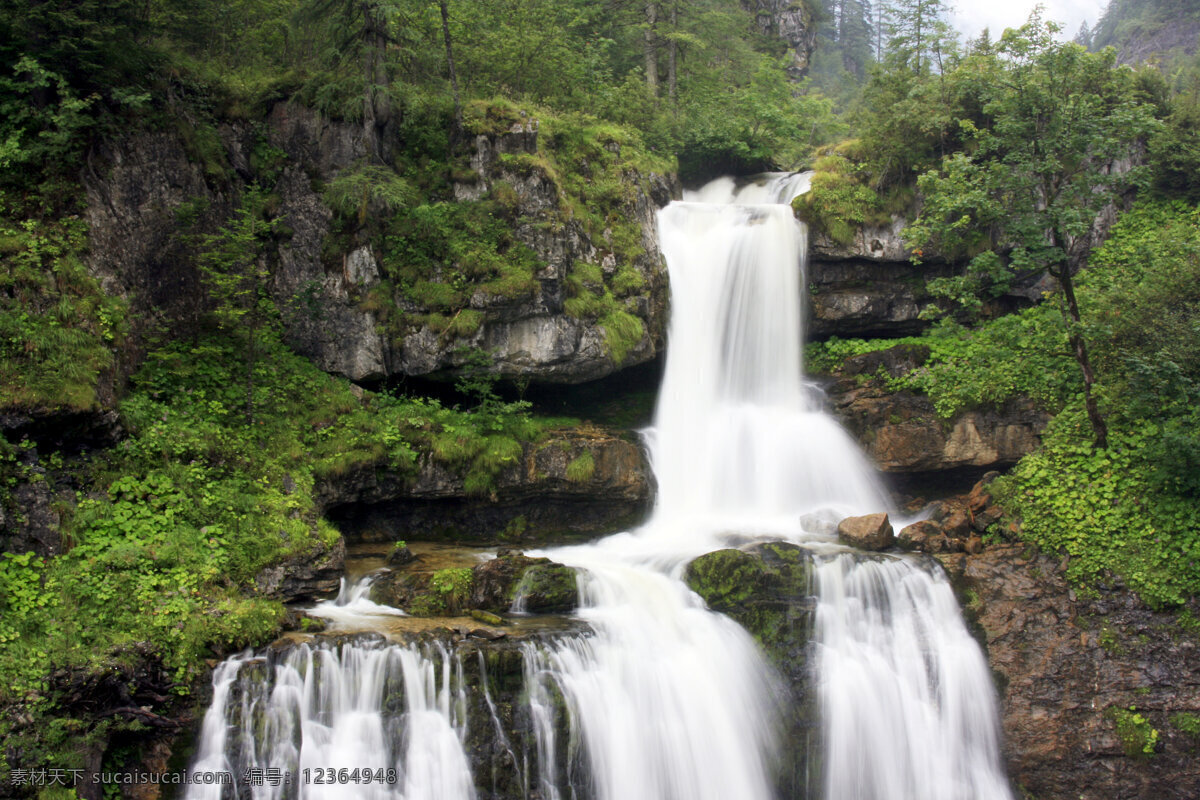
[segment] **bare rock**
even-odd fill
[[[838,526],[838,538],[844,543],[860,549],[873,551],[882,550],[892,546],[895,540],[894,532],[887,513],[878,513],[869,515],[843,519]]]
[[[978,554],[943,556],[943,561],[964,599],[968,614],[981,633],[989,663],[999,682],[1005,759],[1013,782],[1023,796],[1091,800],[1152,797],[1167,800],[1190,800],[1200,796],[1200,771],[1195,770],[1198,742],[1175,722],[1185,715],[1200,716],[1200,642],[1173,611],[1156,612],[1141,604],[1131,592],[1100,587],[1090,596],[1074,592],[1063,576],[1061,560],[1020,545],[991,545]],[[1148,756],[1125,743],[1111,711],[1132,706],[1159,735],[1157,752]],[[1200,604],[1191,603],[1192,614],[1200,612]]]

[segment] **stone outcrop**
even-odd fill
[[[535,543],[583,538],[632,526],[650,507],[653,480],[641,449],[634,443],[598,429],[565,430],[537,444],[526,444],[519,461],[501,470],[488,494],[468,492],[462,474],[426,457],[414,477],[367,465],[319,483],[315,490],[318,505],[352,541],[443,540],[466,542]],[[591,470],[579,468],[590,460]]]
[[[877,513],[869,515],[845,518],[838,525],[837,531],[839,541],[862,550],[877,551],[891,547],[895,541],[894,531],[887,513]]]
[[[575,570],[545,558],[532,558],[511,550],[501,550],[496,557],[471,567],[453,568],[445,572],[441,583],[436,579],[437,573],[424,565],[421,557],[402,567],[383,574],[371,585],[371,597],[375,602],[401,609],[415,616],[433,616],[487,613],[479,615],[501,625],[502,620],[494,615],[512,610],[538,614],[560,614],[574,611],[579,603]]]
[[[1195,768],[1200,754],[1200,723],[1200,636],[1178,614],[1148,610],[1129,591],[1100,587],[1093,598],[1074,591],[1063,578],[1064,561],[1020,545],[992,545],[976,555],[957,554],[941,557],[965,602],[969,619],[977,625],[1000,690],[1005,757],[1011,778],[1022,795],[1047,800],[1130,800],[1149,797],[1184,800],[1200,796],[1200,772]]]
[[[904,391],[890,392],[881,387],[835,387],[830,393],[834,411],[882,471],[897,473],[908,473],[949,470],[968,467],[980,468],[1010,465],[1037,448],[1050,415],[1038,409],[1033,402],[1023,398],[1011,400],[996,409],[964,411],[948,420],[938,417],[932,402],[927,397]]]
[[[820,724],[810,661],[816,600],[811,594],[812,554],[808,551],[790,543],[757,544],[745,550],[726,549],[707,554],[689,563],[684,577],[689,587],[703,598],[710,609],[730,616],[754,636],[783,681],[787,699],[781,703],[783,751],[779,760],[782,772],[778,777],[778,797],[815,797],[812,786],[820,782],[808,773],[817,760]]]
[[[337,590],[343,575],[346,551],[345,540],[339,537],[332,545],[319,545],[306,552],[295,555],[262,570],[255,578],[256,589],[263,595],[287,602],[306,600],[310,601]]]
[[[877,376],[883,373],[894,379],[922,366],[930,354],[924,346],[899,345],[888,349],[848,358],[835,373],[836,379],[826,389],[832,410],[883,472],[915,473],[1011,465],[1039,446],[1041,434],[1051,417],[1026,398],[1013,398],[994,408],[961,411],[950,419],[940,418],[930,398],[906,390],[892,391]]]
[[[899,236],[907,221],[897,216],[890,226],[863,226],[858,229],[851,245],[842,245],[821,231],[810,229],[810,248],[808,271],[810,309],[807,322],[808,337],[822,340],[831,336],[862,338],[904,336],[919,333],[927,324],[919,318],[920,311],[931,299],[924,285],[931,278],[952,274],[953,267],[939,260],[915,265],[909,261],[911,252]]]
[[[519,170],[502,162],[501,155],[538,156],[537,123],[529,119],[510,130],[476,136],[471,181],[455,185],[456,199],[473,199],[501,181],[513,190],[514,235],[544,264],[527,295],[504,298],[477,291],[466,309],[482,319],[472,333],[448,334],[418,323],[402,334],[387,331],[378,311],[368,308],[367,296],[384,282],[378,255],[370,245],[330,239],[334,217],[320,187],[368,157],[361,126],[332,121],[298,104],[278,103],[263,126],[223,125],[219,128],[220,152],[206,154],[223,165],[202,164],[183,136],[173,133],[140,133],[118,141],[94,156],[86,177],[90,238],[89,268],[100,277],[107,292],[131,299],[138,317],[187,325],[203,311],[205,294],[186,233],[212,233],[229,217],[245,185],[261,177],[255,149],[266,145],[283,154],[274,174],[272,209],[280,223],[266,256],[271,265],[273,293],[289,344],[325,370],[357,381],[445,372],[461,366],[466,349],[488,349],[494,357],[493,371],[507,378],[557,383],[585,382],[654,358],[661,350],[666,317],[666,271],[658,246],[654,212],[680,192],[673,176],[625,173],[630,189],[619,217],[638,226],[641,237],[631,264],[617,264],[611,244],[591,236],[563,210],[566,200],[554,180],[542,170]],[[608,277],[622,267],[635,269],[644,288],[624,308],[641,322],[643,335],[616,354],[606,328],[596,319],[577,318],[564,311],[568,278],[575,263],[596,265]],[[397,309],[419,315],[426,310],[397,294]],[[182,231],[180,217],[188,217],[189,231]]]
[[[789,75],[796,81],[807,74],[812,54],[815,48],[817,31],[812,8],[808,3],[801,0],[742,0],[742,6],[755,14],[756,27],[765,35],[777,36],[785,41],[792,60],[788,68]]]

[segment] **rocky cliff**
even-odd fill
[[[1019,545],[989,546],[977,555],[956,554],[941,557],[958,587],[970,619],[977,625],[1000,690],[1006,758],[1013,782],[1027,796],[1047,800],[1129,800],[1152,797],[1186,800],[1200,796],[1200,675],[1195,666],[1200,655],[1200,630],[1195,623],[1196,607],[1187,614],[1151,611],[1128,592],[1114,586],[1102,587],[1090,596],[1072,589],[1063,578],[1064,561]]]
[[[793,79],[798,79],[806,75],[815,45],[817,32],[813,9],[808,3],[794,0],[742,0],[742,6],[754,14],[757,27],[763,34],[777,36],[786,42],[791,61],[788,71]]]
[[[953,267],[942,262],[914,265],[909,260],[911,253],[899,236],[906,221],[897,216],[890,226],[863,226],[858,228],[852,244],[842,245],[819,230],[810,230],[810,250],[807,275],[810,305],[806,336],[819,340],[832,336],[863,338],[905,336],[919,333],[927,324],[918,318],[920,311],[931,299],[924,285],[929,278],[951,274]]]
[[[196,234],[214,232],[230,215],[250,182],[269,187],[268,206],[277,221],[276,233],[263,256],[270,263],[273,295],[290,345],[326,370],[357,381],[445,372],[462,365],[472,349],[491,351],[491,370],[507,378],[563,383],[587,381],[653,358],[661,351],[666,306],[666,269],[658,250],[654,213],[679,192],[672,176],[639,172],[625,160],[619,138],[604,139],[600,156],[591,155],[592,179],[605,181],[609,204],[607,220],[592,224],[572,211],[580,203],[553,170],[554,146],[541,140],[537,121],[508,113],[484,117],[468,147],[470,169],[455,172],[454,198],[464,202],[489,201],[484,217],[503,215],[504,235],[532,264],[529,275],[478,276],[449,252],[438,253],[432,274],[412,276],[403,256],[380,250],[389,235],[388,216],[401,213],[376,198],[378,186],[407,186],[391,166],[370,164],[361,126],[329,120],[303,106],[279,102],[261,125],[237,123],[131,135],[95,155],[86,177],[91,244],[90,270],[103,278],[106,291],[129,297],[140,314],[175,327],[193,322],[206,303],[195,262]],[[338,181],[356,186],[365,199],[355,221],[333,206],[329,194]],[[494,254],[516,262],[516,250]],[[399,153],[405,143],[393,140],[387,146]],[[413,291],[413,282],[431,290]]]
[[[596,428],[563,431],[541,442],[525,445],[521,459],[501,471],[490,494],[479,495],[465,489],[463,476],[425,458],[415,479],[367,465],[317,484],[317,503],[351,541],[442,540],[461,542],[547,543],[597,535],[632,526],[648,511],[652,496],[652,478],[643,454],[636,444]]]

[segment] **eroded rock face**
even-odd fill
[[[318,504],[350,539],[357,541],[389,541],[400,540],[523,543],[577,539],[633,526],[650,507],[653,481],[642,451],[636,444],[597,429],[565,431],[537,444],[526,444],[520,461],[501,471],[490,493],[482,495],[466,491],[463,476],[427,458],[415,479],[369,466],[324,481],[315,488]],[[592,464],[590,472],[578,467],[589,458]]]
[[[482,315],[481,325],[469,335],[446,335],[424,325],[401,335],[384,332],[384,320],[366,306],[367,295],[383,281],[378,256],[368,245],[351,244],[341,254],[326,253],[334,215],[321,194],[321,186],[368,157],[361,126],[327,120],[311,109],[281,102],[272,109],[265,126],[266,142],[286,154],[272,192],[280,227],[265,257],[272,263],[272,290],[290,346],[327,371],[358,381],[443,372],[460,366],[471,348],[492,351],[495,372],[505,377],[555,383],[585,382],[654,358],[661,351],[666,319],[666,268],[658,248],[655,212],[680,192],[673,176],[626,174],[631,189],[620,217],[639,226],[640,240],[632,265],[644,287],[625,310],[642,321],[642,337],[616,353],[601,322],[565,313],[566,281],[575,262],[597,265],[608,276],[618,268],[609,242],[594,240],[577,221],[562,213],[563,200],[552,177],[534,170],[519,173],[501,163],[500,155],[538,155],[537,125],[532,119],[510,131],[476,137],[472,166],[476,180],[455,186],[457,200],[477,199],[498,182],[505,182],[515,195],[514,235],[545,264],[528,295],[502,298],[479,291],[471,297],[469,311]],[[257,178],[254,154],[262,130],[239,124],[221,126],[219,133],[228,172],[216,177],[190,157],[180,136],[169,133],[136,134],[110,146],[86,177],[91,243],[89,265],[109,293],[130,298],[139,316],[188,323],[204,311],[205,293],[183,233],[214,232],[228,218],[245,186]],[[396,296],[400,311],[422,312],[410,300]],[[182,231],[181,214],[189,219],[189,231]]]
[[[1149,797],[1182,800],[1200,797],[1200,741],[1179,729],[1179,714],[1200,715],[1200,644],[1195,631],[1182,627],[1176,614],[1149,610],[1127,591],[1103,588],[1093,599],[1074,592],[1063,579],[1064,562],[1018,545],[996,545],[977,555],[952,554],[941,558],[966,599],[967,614],[980,629],[990,664],[999,682],[1007,765],[1014,784],[1029,797],[1068,800],[1130,800]],[[1123,736],[1118,731],[1117,716],[1133,707],[1146,723]],[[1151,729],[1159,733],[1151,755],[1141,751]]]
[[[940,418],[929,398],[904,391],[894,392],[870,383],[860,386],[854,381],[840,381],[828,390],[833,410],[882,471],[904,473],[948,470],[966,467],[987,467],[1011,465],[1039,446],[1041,434],[1051,417],[1031,401],[1021,398],[1010,400],[997,409],[965,411],[948,420]]]

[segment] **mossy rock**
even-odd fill
[[[513,602],[519,601],[523,610],[532,613],[569,613],[579,606],[579,597],[575,570],[563,565],[548,561],[531,566],[525,570],[520,580],[514,589]]]

